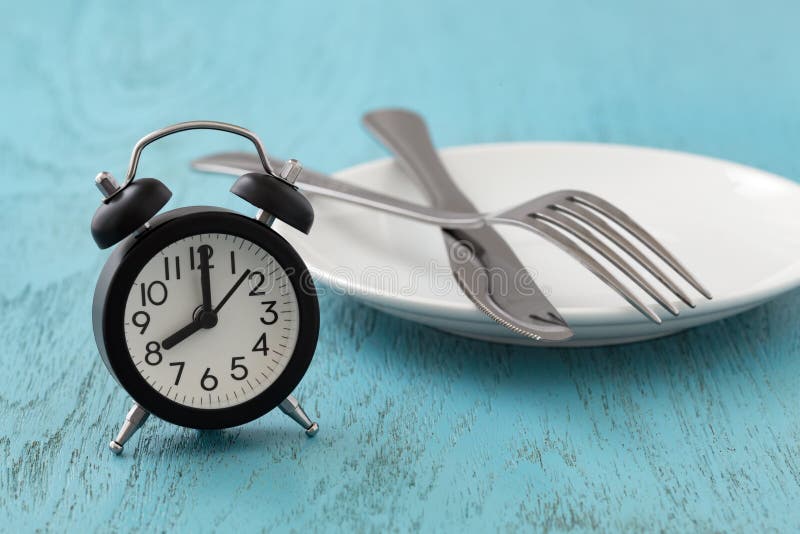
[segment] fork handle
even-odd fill
[[[438,226],[453,228],[480,228],[486,224],[486,215],[468,210],[458,211],[422,205],[400,199],[348,183],[303,167],[294,185],[304,191],[401,216],[410,219]],[[197,170],[238,176],[250,172],[259,172],[260,164],[253,154],[233,152],[210,155],[193,161],[192,166]],[[280,168],[284,163],[279,159],[271,158],[273,164]]]
[[[417,114],[411,111],[402,109],[382,109],[367,113],[363,118],[364,126],[398,157],[397,159],[413,179],[426,193],[430,201],[438,208],[455,211],[476,211],[475,207],[457,186],[439,157],[433,144],[427,127],[423,119]]]

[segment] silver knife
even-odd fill
[[[537,286],[511,248],[493,228],[485,226],[473,229],[442,229],[453,274],[469,298],[487,315],[502,325],[516,332],[533,338],[554,341],[569,339],[573,334],[562,317]],[[384,109],[366,113],[363,118],[364,126],[392,152],[407,172],[425,191],[434,207],[452,211],[477,213],[477,209],[458,187],[444,166],[433,145],[426,124],[418,114],[404,109]],[[498,281],[496,274],[502,275]]]

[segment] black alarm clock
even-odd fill
[[[307,199],[292,185],[302,167],[291,159],[278,174],[274,172],[260,140],[250,131],[230,124],[207,121],[195,121],[173,125],[145,136],[135,145],[125,181],[120,187],[106,171],[97,175],[96,183],[105,198],[92,219],[91,234],[101,250],[116,245],[99,276],[93,302],[93,329],[99,352],[109,372],[135,401],[119,433],[109,446],[117,455],[150,414],[177,425],[199,429],[216,429],[242,425],[278,407],[300,424],[311,437],[318,429],[291,394],[309,368],[316,345],[319,327],[319,311],[315,288],[307,267],[291,245],[270,227],[276,218],[307,234],[313,222],[313,210]],[[189,129],[214,129],[236,134],[253,141],[265,172],[243,174],[230,190],[259,209],[254,218],[216,207],[186,207],[158,214],[172,194],[162,182],[153,178],[134,179],[143,147],[162,137]]]

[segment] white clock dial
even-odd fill
[[[216,409],[236,405],[256,397],[274,383],[289,363],[298,339],[298,300],[286,272],[266,250],[243,238],[222,233],[191,235],[169,245],[150,259],[135,279],[126,301],[124,330],[129,351],[138,372],[160,394],[180,404],[201,409]],[[203,308],[202,273],[207,262],[210,311]]]

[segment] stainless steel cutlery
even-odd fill
[[[440,225],[452,272],[460,287],[479,309],[503,326],[529,337],[554,341],[568,339],[574,334],[555,308],[544,295],[512,249],[500,235],[489,225],[472,228],[461,226],[458,232],[453,231],[456,226]],[[367,113],[362,120],[365,127],[393,153],[406,172],[426,194],[433,208],[477,213],[477,209],[460,189],[445,167],[433,145],[427,126],[419,115],[408,110],[386,109]],[[494,273],[502,278],[498,281],[495,276],[485,277],[480,273]]]
[[[695,303],[674,278],[681,278],[706,298],[711,299],[711,293],[662,245],[649,233],[621,210],[602,198],[584,191],[568,190],[552,192],[497,212],[480,214],[452,181],[432,146],[425,124],[417,114],[403,110],[384,110],[365,115],[365,125],[392,149],[418,183],[424,187],[434,206],[423,206],[341,181],[304,168],[294,183],[302,190],[442,227],[454,276],[471,300],[486,314],[513,331],[534,338],[554,341],[567,339],[573,335],[563,319],[530,279],[522,291],[508,283],[501,292],[492,286],[491,279],[479,274],[493,268],[512,277],[525,269],[509,246],[490,226],[512,225],[535,233],[556,245],[578,261],[653,322],[661,323],[659,315],[622,282],[619,277],[589,252],[593,251],[612,263],[614,270],[635,283],[672,315],[679,315],[679,309],[639,269],[647,270],[658,283],[692,308]],[[192,165],[199,170],[237,175],[263,168],[257,156],[246,153],[223,153],[195,160]],[[664,269],[643,252],[648,248],[669,269]],[[280,166],[280,161],[272,158],[274,164]]]

